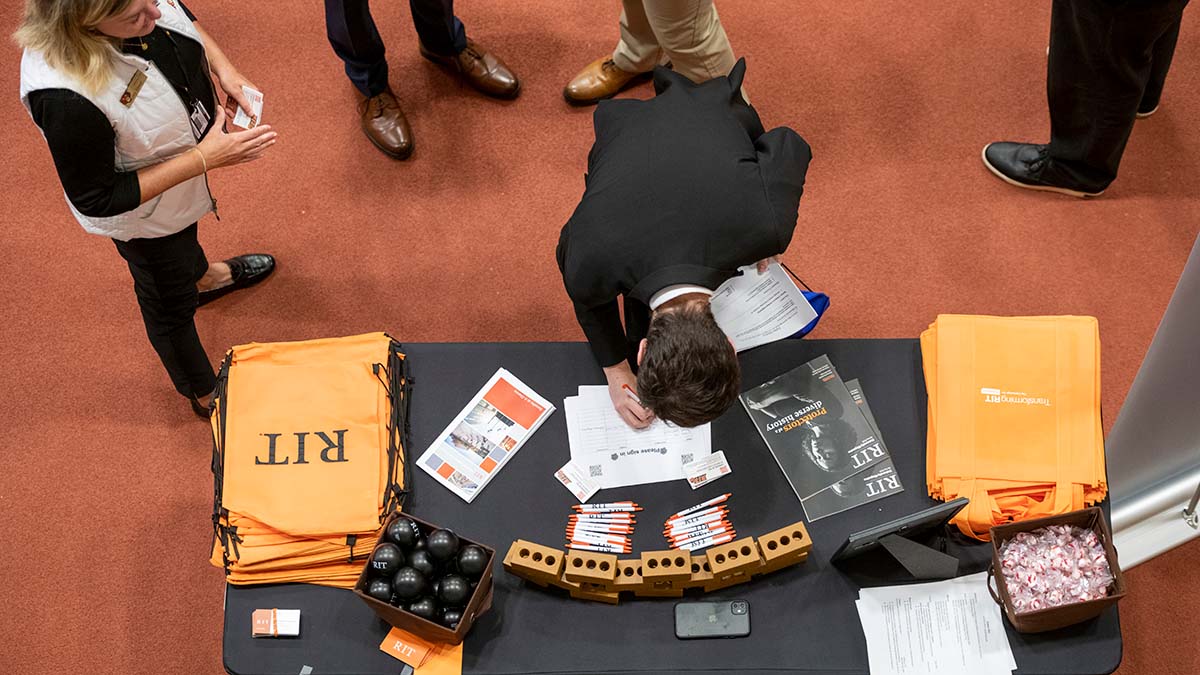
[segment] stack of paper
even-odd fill
[[[810,522],[874,501],[903,490],[886,446],[875,423],[860,385],[855,379],[853,393],[841,378],[828,356],[822,356],[740,395],[741,402],[800,500]]]
[[[985,572],[945,581],[912,585],[861,589],[859,599],[856,604],[867,644],[869,668],[871,675],[960,675],[965,672],[974,675],[1008,675],[1017,668],[999,608],[988,592]]]
[[[613,406],[606,386],[579,386],[578,395],[564,399],[564,410],[572,459],[559,473],[588,481],[596,489],[614,488],[686,478],[684,466],[711,454],[711,430],[709,424],[691,428],[679,427],[657,420],[645,429],[633,429],[619,417]],[[591,495],[585,492],[577,494],[583,502]]]
[[[738,352],[789,337],[797,333],[818,317],[817,313],[779,263],[771,263],[765,273],[759,273],[754,265],[739,268],[740,274],[729,279],[714,291],[710,303],[715,320],[728,337]]]

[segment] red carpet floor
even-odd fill
[[[1090,202],[1014,190],[986,174],[978,153],[992,139],[1039,140],[1048,137],[1044,85],[1049,3],[955,2],[925,6],[824,0],[797,2],[721,3],[722,18],[736,50],[749,60],[747,88],[767,125],[791,125],[810,141],[815,153],[796,237],[784,260],[835,302],[818,337],[915,337],[938,313],[1091,314],[1102,324],[1104,419],[1114,420],[1200,227],[1200,23],[1188,16],[1160,113],[1136,126],[1118,180],[1103,198]],[[232,344],[387,330],[405,341],[581,340],[552,258],[558,232],[582,192],[592,113],[565,106],[559,91],[580,66],[613,48],[619,3],[539,0],[459,3],[471,35],[503,56],[525,79],[522,97],[506,104],[481,98],[419,57],[405,2],[376,0],[376,16],[389,47],[392,80],[416,131],[417,150],[410,162],[394,163],[372,148],[358,130],[354,94],[325,39],[320,2],[239,4],[226,0],[193,0],[189,4],[246,75],[265,92],[265,117],[281,134],[269,159],[213,175],[223,221],[205,219],[200,234],[212,259],[258,249],[278,255],[280,270],[267,284],[201,310],[197,324],[214,360]],[[5,445],[0,504],[6,522],[0,597],[0,673],[220,673],[221,573],[207,564],[211,486],[208,433],[170,386],[143,333],[127,272],[110,243],[83,233],[67,212],[46,147],[17,100],[19,50],[10,44],[0,55],[0,117],[6,126],[0,146],[4,292],[0,301],[0,419]],[[1122,611],[1127,652],[1121,673],[1164,675],[1200,673],[1196,634],[1198,542],[1135,569]],[[5,2],[0,27],[16,28],[20,2]]]

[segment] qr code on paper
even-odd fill
[[[691,463],[693,460],[693,454],[684,454],[681,456],[682,464],[686,465]]]
[[[602,465],[590,465],[589,469],[589,473],[590,477],[594,478],[603,476],[603,470]]]

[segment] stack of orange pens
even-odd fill
[[[693,551],[733,541],[737,534],[729,519],[729,510],[726,503],[732,493],[727,493],[720,496],[683,510],[671,516],[664,525],[664,536],[671,548]]]
[[[632,552],[631,539],[636,523],[635,512],[643,510],[637,503],[629,501],[598,504],[582,504],[573,506],[575,512],[570,516],[566,530],[567,548],[617,554]]]

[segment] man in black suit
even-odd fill
[[[557,251],[558,263],[581,326],[606,377],[614,407],[630,426],[645,427],[656,417],[683,426],[696,426],[716,418],[732,404],[739,392],[740,370],[734,349],[713,318],[709,305],[710,293],[742,266],[760,262],[760,271],[772,257],[783,253],[791,241],[811,153],[807,142],[784,126],[765,133],[758,115],[739,94],[746,67],[742,59],[728,75],[697,85],[683,76],[660,67],[654,71],[655,98],[645,101],[629,99],[601,101],[594,115],[595,142],[589,156],[585,193],[571,218],[562,230]],[[623,295],[624,328],[618,300]]]

